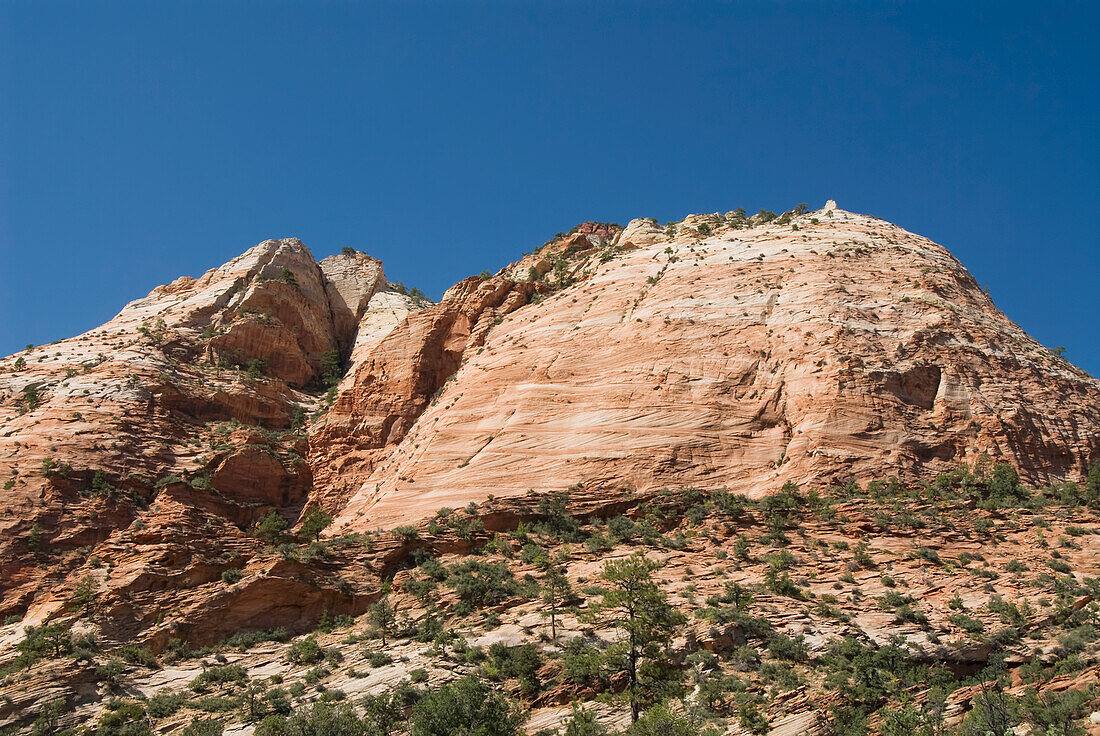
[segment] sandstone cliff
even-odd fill
[[[647,495],[663,487],[724,487],[759,498],[790,481],[807,488],[933,474],[966,463],[1008,461],[1033,485],[1078,478],[1100,454],[1100,383],[1038,344],[998,311],[959,262],[940,246],[886,222],[830,207],[781,218],[696,214],[665,228],[646,218],[621,226],[587,222],[486,278],[468,277],[432,306],[387,284],[380,262],[353,251],[317,262],[297,240],[268,240],[219,268],[157,288],[99,329],[0,361],[0,557],[4,572],[0,612],[39,621],[62,614],[77,585],[90,581],[102,591],[99,620],[117,635],[216,637],[229,620],[298,626],[326,610],[359,610],[379,582],[311,566],[293,568],[251,531],[272,510],[292,524],[312,501],[337,517],[331,533],[358,532],[418,521],[445,507],[569,488],[592,504],[612,507],[633,490]],[[219,575],[239,566],[256,574],[227,592]]]
[[[628,224],[584,223],[491,275],[463,279],[435,305],[387,282],[380,262],[351,249],[318,262],[298,240],[268,240],[216,270],[159,287],[96,330],[0,360],[0,657],[0,727],[29,727],[49,695],[66,701],[68,726],[100,718],[116,688],[142,698],[197,677],[210,665],[186,648],[261,629],[303,632],[325,615],[362,615],[393,583],[406,635],[398,651],[410,661],[375,666],[382,652],[357,648],[374,635],[361,619],[350,637],[323,641],[347,650],[345,667],[319,673],[288,659],[287,631],[257,652],[227,652],[255,677],[279,676],[299,687],[296,704],[311,702],[303,683],[323,679],[354,694],[376,693],[422,664],[436,685],[476,666],[425,643],[457,630],[478,645],[525,642],[538,628],[540,601],[518,586],[490,613],[472,612],[451,593],[424,595],[424,558],[440,557],[456,568],[488,555],[516,581],[534,579],[533,544],[559,557],[579,590],[599,574],[601,561],[639,547],[664,559],[670,586],[687,609],[728,594],[733,581],[760,596],[754,614],[807,645],[806,678],[842,636],[876,647],[903,637],[915,658],[964,671],[985,665],[993,648],[975,633],[1006,618],[1004,598],[1022,602],[1013,625],[1033,638],[1010,652],[1013,666],[1059,667],[1064,641],[1094,617],[1099,469],[1085,487],[1031,495],[1002,475],[1010,464],[1031,487],[1078,479],[1100,458],[1100,382],[1043,348],[1000,312],[945,248],[881,220],[829,206],[784,216],[694,215],[667,226],[642,218]],[[844,693],[794,689],[754,677],[747,687],[783,695],[767,705],[777,733],[822,732],[824,714]],[[745,630],[698,622],[677,642],[677,662],[702,649],[720,655],[728,674],[760,656],[781,667],[764,634],[747,654]],[[531,728],[559,725],[572,699],[591,700],[599,690],[564,677],[556,660],[540,671],[545,691],[509,690],[536,711]],[[25,664],[15,647],[33,626],[53,622],[94,637],[101,652],[44,657]],[[127,643],[179,667],[105,676]],[[1095,645],[1084,643],[1078,670],[1058,670],[1062,690],[1096,676]],[[566,617],[566,631],[602,648],[614,637]],[[959,687],[945,711],[957,720],[978,691]],[[173,733],[205,706],[196,695],[184,714],[157,727]],[[1009,504],[991,503],[990,464],[1005,463],[997,487]],[[307,529],[319,507],[337,517],[329,530]],[[797,577],[782,586],[773,575],[789,567]],[[963,464],[979,470],[937,478]],[[1056,571],[1025,580],[1022,570]],[[1043,530],[1060,540],[1050,551]]]
[[[316,436],[314,466],[341,463],[341,478],[321,485],[360,484],[339,518],[339,527],[362,529],[413,521],[443,506],[460,507],[470,500],[581,485],[606,491],[683,485],[722,486],[759,497],[789,482],[814,485],[914,476],[988,459],[1013,463],[1032,484],[1079,477],[1100,454],[1100,383],[1041,346],[998,310],[963,266],[943,247],[886,222],[831,207],[780,223],[695,215],[665,230],[650,220],[633,220],[622,233],[575,234],[478,286],[473,302],[466,282],[388,339],[405,351],[400,357],[387,348],[361,370],[326,421],[331,428],[372,421],[369,457],[326,452],[332,432]],[[521,273],[548,274],[553,262],[558,271],[539,283],[564,286],[535,304],[495,303]],[[448,352],[427,349],[437,330],[452,330],[451,312],[470,307],[482,320]],[[441,386],[442,390],[422,413],[424,397]],[[415,406],[391,409],[414,395]]]

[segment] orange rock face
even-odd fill
[[[452,288],[441,303],[413,315],[368,352],[357,353],[357,363],[343,383],[334,407],[312,430],[310,460],[317,481],[317,496],[330,510],[339,511],[351,493],[356,491],[391,449],[399,446],[433,399],[455,375],[466,355],[479,349],[496,320],[527,304],[534,284],[497,278],[485,281],[473,276]]]
[[[646,219],[635,221],[613,241],[619,252],[574,246],[566,271],[575,282],[539,302],[515,309],[464,354],[454,380],[420,385],[421,396],[443,384],[443,390],[411,427],[401,411],[372,416],[365,403],[338,403],[335,412],[347,426],[371,416],[370,437],[392,449],[344,469],[344,479],[364,479],[338,518],[338,527],[363,529],[409,522],[444,506],[460,507],[470,500],[575,486],[648,490],[665,486],[722,486],[757,497],[790,482],[811,486],[933,473],[983,458],[1011,462],[1034,485],[1080,476],[1100,452],[1100,383],[1042,347],[998,311],[961,264],[939,245],[874,218],[831,209],[795,217],[791,223],[732,228],[713,217],[690,216],[671,236]],[[383,361],[380,368],[358,372],[347,399],[379,386],[379,375],[413,375]],[[447,313],[458,293],[417,318],[419,332],[431,332],[426,322]],[[407,389],[383,402],[400,406]],[[419,355],[398,360],[402,366],[418,365]],[[446,369],[459,364],[457,352],[450,352]]]
[[[705,485],[759,496],[792,481],[809,489],[842,482],[922,476],[983,459],[1011,462],[1033,485],[1079,477],[1100,454],[1100,383],[1039,345],[997,310],[958,261],[940,246],[886,222],[830,208],[777,223],[697,214],[670,228],[637,219],[625,227],[588,222],[487,279],[468,277],[431,306],[388,285],[379,262],[357,252],[316,261],[298,240],[268,240],[216,270],[158,288],[95,331],[0,360],[0,616],[20,612],[30,624],[60,615],[80,581],[94,581],[101,593],[99,621],[117,635],[209,639],[236,625],[293,626],[322,611],[357,610],[370,592],[328,570],[284,560],[250,530],[273,510],[293,524],[306,503],[317,502],[336,517],[334,531],[360,531],[417,521],[445,506],[581,485],[586,504],[613,505],[629,490]],[[325,383],[335,355],[346,371],[332,392]],[[229,568],[245,571],[232,587],[220,577]]]

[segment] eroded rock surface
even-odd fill
[[[323,404],[326,365],[352,362],[355,348],[381,339],[418,304],[386,283],[380,262],[359,252],[333,256],[318,264],[299,240],[268,240],[197,279],[183,277],[126,306],[113,321],[80,336],[24,351],[0,362],[0,559],[3,565],[0,614],[24,614],[30,624],[65,612],[64,602],[81,579],[95,581],[118,634],[147,629],[177,594],[200,608],[206,601],[195,592],[229,566],[251,558],[262,545],[244,532],[273,509],[293,524],[313,487],[304,421]]]
[[[433,305],[387,283],[379,261],[353,251],[317,261],[298,240],[268,240],[216,270],[159,287],[95,331],[0,360],[0,562],[3,570],[0,615],[19,614],[30,624],[68,615],[75,587],[90,580],[100,592],[97,620],[108,636],[212,640],[247,619],[294,628],[329,610],[360,611],[396,563],[382,562],[351,575],[315,560],[298,568],[254,527],[274,511],[292,525],[311,502],[337,516],[331,535],[421,521],[441,508],[575,487],[574,501],[610,514],[635,492],[651,493],[663,487],[725,487],[757,498],[790,482],[809,488],[898,477],[907,482],[967,463],[1007,461],[1033,486],[1080,477],[1100,454],[1100,383],[1039,345],[995,308],[964,268],[941,246],[883,221],[833,208],[769,221],[734,214],[690,216],[672,227],[641,218],[626,226],[587,222],[488,277],[463,279]],[[230,595],[219,576],[238,567],[246,577]]]
[[[1100,383],[1041,346],[997,310],[964,267],[941,246],[881,220],[832,208],[793,217],[790,222],[732,225],[724,217],[695,215],[667,231],[651,220],[634,220],[624,231],[576,232],[502,272],[513,279],[528,271],[555,284],[554,266],[573,284],[529,305],[494,306],[480,319],[483,291],[496,295],[508,282],[499,276],[478,286],[473,313],[466,283],[397,332],[352,376],[316,444],[339,448],[323,464],[339,464],[339,478],[324,477],[321,492],[342,498],[356,482],[338,526],[359,529],[409,522],[444,506],[459,507],[471,500],[586,484],[608,489],[691,485],[723,486],[758,497],[789,482],[818,484],[933,473],[982,458],[1013,463],[1032,484],[1079,477],[1100,453]],[[425,399],[442,386],[442,393],[425,409]]]

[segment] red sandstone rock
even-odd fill
[[[635,220],[625,228],[588,222],[486,280],[469,277],[428,308],[389,287],[377,261],[357,252],[316,261],[297,240],[268,241],[198,279],[182,278],[136,301],[100,329],[0,361],[0,526],[0,615],[26,611],[28,624],[60,614],[74,585],[85,576],[103,580],[102,620],[122,634],[168,637],[174,624],[200,640],[247,618],[292,624],[322,608],[358,610],[377,581],[364,579],[359,590],[332,570],[286,571],[247,530],[274,509],[292,523],[308,498],[337,515],[336,531],[361,530],[421,520],[442,507],[576,486],[575,499],[594,510],[619,508],[630,492],[696,485],[761,495],[792,481],[809,488],[855,479],[914,478],[982,459],[1011,462],[1033,484],[1076,478],[1100,455],[1100,383],[1040,346],[996,309],[965,270],[944,248],[885,222],[831,208],[792,221],[737,228],[715,215],[690,216],[669,234],[653,220]],[[349,367],[327,412],[319,372],[323,355],[335,349]],[[246,569],[242,588],[227,590],[219,575],[233,565]],[[237,367],[264,360],[268,376],[252,379]],[[160,623],[148,612],[172,609],[182,618]],[[291,427],[321,409],[305,434]],[[372,563],[393,574],[383,555]],[[109,577],[92,559],[114,566]]]
[[[773,223],[740,230],[719,224],[717,216],[692,216],[670,238],[650,220],[634,220],[618,238],[636,247],[606,261],[599,253],[575,252],[568,271],[578,281],[535,304],[521,305],[463,353],[461,340],[428,356],[416,347],[439,329],[449,333],[453,295],[390,336],[384,356],[364,363],[312,444],[320,497],[341,498],[357,483],[337,527],[359,529],[409,522],[444,506],[459,507],[470,500],[585,484],[606,489],[699,485],[761,495],[792,481],[806,486],[932,474],[983,458],[1011,462],[1033,485],[1078,478],[1100,454],[1100,383],[1038,344],[996,309],[962,265],[940,246],[883,221],[833,208],[793,218],[799,229]],[[524,272],[527,264],[557,259],[540,252],[503,273]],[[578,233],[543,249],[561,255],[583,234]],[[422,398],[442,385],[444,390],[428,408]],[[350,449],[338,438],[361,437]],[[317,471],[319,465],[339,468],[334,475]],[[440,380],[458,366],[453,381]]]

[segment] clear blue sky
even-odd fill
[[[1005,312],[1047,346],[1064,345],[1071,360],[1099,376],[1100,229],[1094,221],[1100,199],[1099,3],[949,2],[504,3],[460,2],[69,2],[0,0],[0,354],[78,333],[111,318],[123,304],[180,275],[197,275],[269,237],[300,236],[319,258],[350,245],[383,259],[388,275],[436,296],[463,276],[499,266],[582,220],[677,219],[690,212],[787,208],[835,197],[843,208],[883,217],[945,244],[968,266]]]

